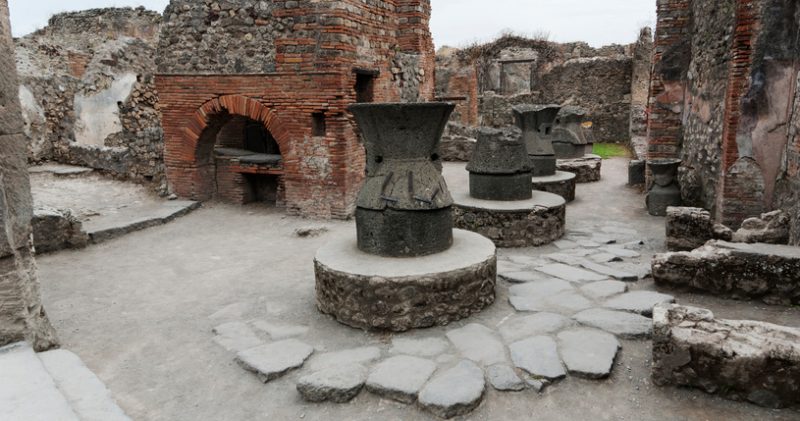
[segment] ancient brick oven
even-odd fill
[[[262,199],[285,206],[290,213],[309,216],[343,218],[352,214],[356,195],[364,175],[365,156],[351,116],[345,109],[355,102],[427,101],[433,98],[434,50],[429,30],[430,0],[370,0],[228,1],[211,4],[187,0],[172,0],[167,8],[159,46],[157,80],[165,138],[165,164],[170,189],[179,196],[200,200],[216,198],[238,204]]]

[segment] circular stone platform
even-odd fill
[[[557,168],[559,171],[570,172],[576,174],[576,183],[587,183],[600,181],[601,177],[602,157],[592,154],[588,154],[583,157],[575,159],[561,159],[557,160]]]
[[[353,327],[371,330],[389,330],[398,332],[447,324],[467,317],[482,310],[494,302],[497,267],[496,248],[492,242],[478,234],[461,230],[453,230],[453,247],[441,253],[413,258],[387,258],[364,253],[358,249],[355,234],[337,238],[318,251],[315,260],[317,306],[321,312],[334,316],[339,322]]]
[[[571,172],[557,171],[555,175],[539,177],[533,177],[533,190],[541,191],[555,194],[560,196],[565,199],[567,203],[574,201],[576,188],[576,174]]]
[[[548,192],[534,191],[532,199],[520,201],[487,201],[473,198],[463,189],[450,190],[455,203],[453,207],[454,227],[476,232],[491,239],[499,247],[525,247],[546,245],[561,238],[565,232],[566,200],[562,197]]]

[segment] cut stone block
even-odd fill
[[[499,331],[506,343],[512,343],[523,339],[559,331],[569,326],[573,323],[571,319],[562,315],[544,312],[534,314],[510,319],[504,323],[499,327]]]
[[[558,263],[538,267],[537,270],[554,277],[562,279],[567,281],[580,283],[607,280],[607,276],[591,272],[564,264]]]
[[[329,401],[337,403],[343,403],[348,402],[358,395],[366,381],[368,372],[366,368],[359,364],[348,364],[322,370],[312,374],[302,377],[299,381],[296,387],[298,391],[305,400],[312,402],[318,402]]]
[[[691,252],[677,252],[657,255],[652,261],[652,273],[657,284],[693,288],[719,296],[740,299],[760,299],[769,304],[800,304],[800,248],[787,246],[766,244],[742,244],[719,241],[711,241],[704,246]]]
[[[313,352],[314,348],[309,345],[294,339],[290,339],[260,346],[237,353],[236,361],[246,370],[253,372],[259,379],[265,383],[285,375],[286,373],[303,365],[306,360]]]
[[[714,226],[710,212],[701,208],[689,207],[667,207],[666,224],[667,249],[671,251],[689,251],[702,246],[713,237],[713,226]]]
[[[519,391],[525,389],[526,384],[517,374],[511,366],[504,364],[497,364],[487,368],[487,377],[489,382],[493,388],[499,391]]]
[[[574,319],[583,325],[600,329],[624,338],[632,339],[649,338],[652,333],[652,320],[643,316],[626,312],[595,308],[581,312],[575,315]]]
[[[554,380],[562,378],[566,376],[566,372],[559,357],[556,341],[548,336],[538,336],[532,338],[517,342],[509,346],[512,360],[515,366],[525,371],[535,377],[550,380]]]
[[[676,302],[673,296],[651,291],[633,291],[612,298],[606,301],[603,306],[608,308],[636,313],[646,316],[651,316],[653,308],[659,304]]]
[[[419,339],[394,337],[392,340],[392,347],[389,351],[393,354],[399,354],[416,356],[421,357],[434,357],[444,353],[448,349],[450,345],[446,339],[432,337]]]
[[[463,360],[455,366],[433,377],[419,393],[419,404],[425,409],[442,418],[450,418],[468,413],[474,410],[482,401],[485,389],[485,382],[483,372],[473,361]]]
[[[480,324],[470,324],[458,329],[451,330],[445,334],[462,356],[484,366],[489,366],[507,361],[504,344],[497,337],[494,331]]]
[[[436,369],[436,364],[430,360],[409,356],[396,356],[388,359],[376,365],[369,374],[366,384],[366,389],[377,395],[404,403],[414,403],[420,390]]]
[[[626,283],[619,281],[600,281],[584,285],[580,288],[580,292],[586,296],[598,300],[621,294],[628,291],[628,286]]]
[[[560,355],[570,374],[590,379],[599,379],[607,377],[612,371],[615,358],[620,348],[619,341],[611,334],[600,331],[588,329],[576,329],[562,332],[558,334],[558,344]]]
[[[652,377],[655,384],[694,387],[735,400],[744,400],[769,408],[791,407],[800,408],[800,329],[753,321],[740,321],[715,319],[713,313],[703,309],[673,305],[660,305],[654,310],[653,361]]]

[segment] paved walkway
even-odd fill
[[[371,334],[347,328],[318,313],[314,305],[313,255],[328,239],[354,229],[352,222],[317,222],[288,217],[275,210],[259,207],[209,206],[171,224],[137,233],[81,251],[60,253],[39,259],[45,305],[67,348],[77,353],[106,383],[125,412],[135,419],[159,420],[334,419],[434,419],[441,410],[436,404],[455,379],[469,379],[457,399],[472,400],[482,369],[490,379],[483,402],[466,418],[481,420],[528,419],[630,419],[671,420],[796,419],[797,412],[765,410],[748,404],[730,402],[692,390],[653,387],[649,378],[650,344],[647,340],[649,301],[675,298],[682,303],[710,307],[719,317],[763,320],[781,324],[800,325],[800,309],[727,301],[699,295],[656,290],[644,276],[652,253],[664,250],[664,220],[646,215],[641,194],[624,186],[626,160],[604,161],[603,182],[578,186],[578,199],[567,208],[568,237],[548,247],[499,251],[502,278],[496,304],[477,316],[451,326],[397,335]],[[368,368],[367,388],[348,404],[305,403],[295,387],[326,367],[343,365]],[[398,386],[386,380],[397,369],[417,375]],[[325,226],[320,236],[298,237],[296,229]],[[515,373],[525,390],[503,393],[492,387],[517,383]],[[420,390],[425,409],[395,400],[407,401]],[[528,358],[532,348],[553,358]],[[278,364],[262,356],[284,354]],[[302,366],[272,380],[283,368]],[[237,353],[264,346],[268,353],[249,352]],[[261,372],[261,377],[245,371],[242,366]]]

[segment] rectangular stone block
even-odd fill
[[[800,248],[782,245],[730,243],[716,240],[708,242],[705,246],[689,252],[675,252],[656,255],[652,262],[652,272],[655,282],[662,286],[678,286],[704,291],[716,296],[740,299],[759,299],[769,304],[792,305],[800,304]]]
[[[701,208],[687,207],[670,207],[667,209],[666,224],[667,249],[671,251],[690,251],[702,246],[713,237],[713,224],[710,212]]]
[[[628,173],[628,185],[632,186],[645,184],[646,180],[646,161],[642,160],[633,160],[629,162]]]
[[[729,399],[745,401],[771,408],[800,407],[800,329],[755,321],[742,321],[715,319],[711,312],[703,309],[673,305],[661,305],[654,308],[653,359],[652,378],[654,383],[660,386],[694,387]]]

